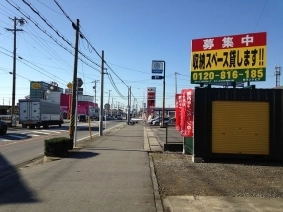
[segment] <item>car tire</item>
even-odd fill
[[[0,135],[6,135],[7,131],[7,127],[2,127],[4,128],[0,131]]]

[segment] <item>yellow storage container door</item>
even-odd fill
[[[269,155],[269,102],[245,101],[212,101],[212,153],[244,154],[252,154]]]

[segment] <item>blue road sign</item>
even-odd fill
[[[152,76],[153,81],[155,79],[163,79],[163,76],[157,75],[156,75]]]
[[[159,61],[152,61],[152,73],[162,74],[164,69],[163,67],[163,63]]]

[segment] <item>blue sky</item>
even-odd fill
[[[162,106],[162,80],[152,80],[151,66],[152,60],[164,60],[166,64],[166,90],[165,107],[174,107],[175,84],[175,75],[177,79],[177,92],[184,88],[191,88],[198,85],[190,85],[190,69],[191,41],[194,39],[259,32],[267,32],[267,66],[266,81],[254,83],[257,88],[270,88],[275,87],[274,67],[283,65],[283,24],[283,0],[139,0],[56,0],[72,21],[80,20],[81,30],[84,35],[99,54],[104,50],[105,60],[110,67],[107,70],[110,74],[119,92],[115,89],[105,74],[105,80],[104,91],[110,91],[110,102],[128,104],[125,98],[128,94],[127,85],[132,87],[132,104],[135,97],[139,106],[146,97],[147,87],[156,87],[156,106]],[[0,104],[7,105],[12,102],[12,75],[8,73],[13,71],[13,34],[5,28],[13,29],[12,17],[23,18],[27,21],[23,26],[17,25],[18,30],[23,28],[24,32],[17,32],[17,53],[22,59],[17,60],[16,101],[23,98],[29,94],[29,81],[43,81],[47,82],[56,81],[60,87],[65,88],[68,82],[72,82],[74,57],[71,53],[74,52],[73,48],[55,33],[27,4],[29,4],[69,42],[74,45],[75,37],[75,32],[70,22],[53,0],[27,0],[23,1],[19,0],[2,0],[0,5]],[[79,48],[82,53],[91,59],[91,61],[81,56],[85,63],[78,61],[78,75],[83,81],[84,95],[94,95],[93,86],[93,80],[100,80],[100,68],[93,63],[101,64],[101,60],[95,51],[91,50],[85,39],[80,39]],[[57,40],[62,46],[67,47],[67,51],[54,42],[49,36]],[[100,83],[99,81],[97,92],[98,104],[100,97]],[[104,103],[108,102],[108,94],[105,92]],[[38,23],[37,28],[32,21]],[[46,33],[42,32],[39,28],[43,29]],[[12,3],[18,10],[11,6]],[[30,17],[30,21],[25,17]]]

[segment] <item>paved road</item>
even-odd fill
[[[58,136],[63,137],[69,137],[69,123],[65,123],[62,127],[55,126],[48,129],[42,129],[44,128],[36,129],[24,129],[19,127],[15,128],[10,128],[5,136],[0,136],[0,177],[6,174],[11,172],[11,170],[7,169],[10,165],[17,166],[24,163],[35,159],[43,155],[44,151],[44,140],[47,139]],[[85,139],[89,139],[90,136],[88,123],[78,123],[77,139],[77,143]],[[91,122],[92,137],[98,134],[98,122]],[[106,129],[119,125],[122,122],[112,121],[113,122],[108,121],[106,127]]]

